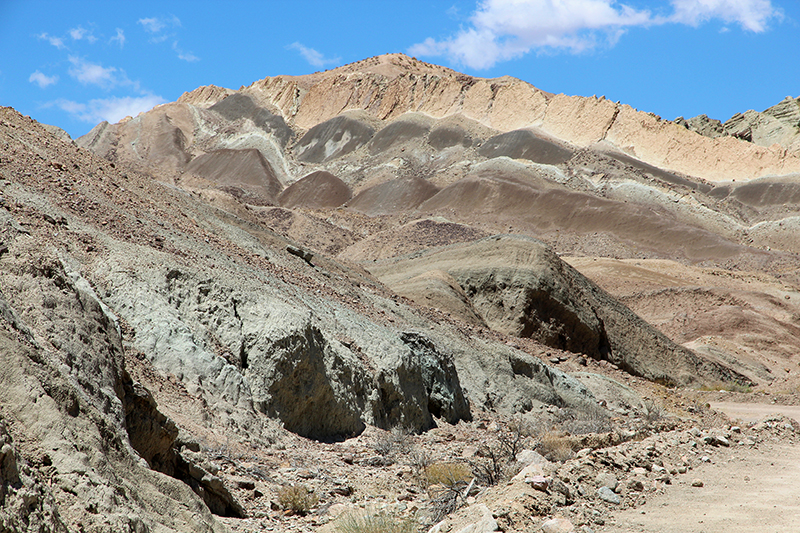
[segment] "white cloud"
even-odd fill
[[[37,34],[37,38],[41,40],[47,40],[51,45],[55,47],[59,49],[67,48],[63,41],[63,39],[59,37],[51,36],[47,33],[42,33],[38,35]]]
[[[549,0],[484,0],[470,18],[471,26],[458,32],[454,37],[443,41],[429,39],[410,48],[409,53],[416,55],[446,55],[458,62],[474,68],[489,68],[497,62],[520,56],[536,48],[562,48],[574,52],[579,52],[596,46],[599,32],[605,37],[618,34],[619,30],[627,27],[646,25],[652,21],[649,11],[640,11],[625,5],[617,6],[615,0],[563,0],[556,2]]]
[[[326,65],[339,63],[341,59],[338,57],[330,58],[326,58],[323,54],[312,48],[307,47],[298,42],[295,42],[287,46],[287,48],[297,50],[306,61],[313,66],[318,67],[323,67]]]
[[[779,19],[783,16],[781,11],[772,5],[771,0],[670,0],[674,10],[672,21],[695,26],[712,19],[720,19],[727,23],[738,23],[743,29],[758,33],[765,31],[769,22],[774,18]]]
[[[615,44],[628,28],[675,23],[695,25],[713,19],[720,19],[728,23],[738,23],[746,30],[763,32],[769,19],[780,17],[780,11],[773,7],[770,0],[671,0],[673,12],[672,16],[653,16],[650,11],[637,9],[614,0],[482,0],[469,20],[470,24],[449,38],[441,40],[430,38],[409,48],[408,53],[417,56],[446,56],[455,62],[477,69],[489,68],[498,62],[522,56],[534,50],[547,49],[559,49],[577,53],[596,47],[600,43]]]
[[[179,59],[189,62],[196,62],[201,59],[195,55],[191,52],[185,52],[178,47],[177,41],[175,41],[172,46],[173,50],[177,53]]]
[[[182,25],[180,19],[173,15],[170,17],[164,18],[152,17],[139,19],[138,23],[142,25],[147,32],[157,34],[166,28],[175,27],[181,27]]]
[[[147,32],[152,33],[157,33],[161,31],[166,25],[162,20],[154,17],[150,18],[143,18],[138,20],[138,23],[142,25]]]
[[[138,19],[138,23],[142,25],[145,31],[152,34],[148,42],[155,44],[163,42],[171,38],[175,37],[175,32],[167,31],[173,28],[178,28],[183,27],[179,17],[173,16],[163,18],[155,17]]]
[[[79,120],[90,123],[98,123],[104,121],[115,123],[128,116],[136,116],[141,112],[150,110],[157,105],[167,102],[162,97],[155,95],[146,95],[139,97],[114,97],[103,99],[93,99],[86,104],[63,99],[51,103]]]
[[[97,39],[92,33],[80,26],[76,28],[69,29],[69,34],[73,40],[81,40],[85,39],[90,43],[94,43]]]
[[[118,69],[114,67],[104,67],[98,64],[94,64],[76,56],[69,56],[69,60],[72,65],[68,71],[69,75],[85,85],[97,85],[104,88],[110,88],[117,85],[126,84],[127,79],[123,74],[117,75]]]
[[[123,49],[126,40],[123,29],[117,28],[116,29],[116,35],[109,40],[109,44],[113,43],[115,41],[119,43],[121,49],[122,47]]]
[[[29,82],[37,84],[40,88],[45,88],[50,85],[54,84],[58,81],[59,77],[56,75],[52,76],[48,76],[44,74],[38,70],[31,74],[29,78]]]

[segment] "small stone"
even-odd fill
[[[543,476],[539,475],[528,477],[525,478],[525,483],[530,485],[534,489],[539,491],[546,492],[549,486],[549,482],[547,478]]]
[[[347,497],[353,494],[353,488],[347,484],[343,486],[337,486],[331,489],[331,495],[338,495],[342,496]]]
[[[703,462],[710,463],[711,460],[710,457],[706,456],[702,456],[700,460]]]
[[[539,476],[544,476],[544,472],[541,464],[535,463],[531,463],[522,470],[513,478],[512,477],[512,482],[517,482],[522,481],[527,483],[527,479]]]
[[[526,449],[519,452],[516,456],[516,460],[520,463],[527,465],[532,464],[544,464],[548,462],[542,455],[535,451]]]
[[[644,487],[643,482],[637,479],[630,479],[627,484],[628,490],[636,492],[640,492],[644,490]]]
[[[606,487],[601,487],[597,492],[598,497],[604,501],[614,504],[619,504],[621,501],[619,496],[613,492],[610,488]]]
[[[557,478],[553,478],[549,480],[550,487],[555,491],[562,494],[568,500],[570,500],[572,496],[570,488],[563,482]]]
[[[704,485],[703,481],[700,479],[694,479],[691,484],[693,488],[694,487],[703,487]]]
[[[612,490],[612,491],[616,491],[618,485],[618,481],[616,477],[609,473],[599,473],[596,478],[596,483],[598,487],[606,487]]]
[[[574,525],[569,520],[562,518],[553,518],[543,523],[540,530],[544,533],[571,533],[575,531]]]

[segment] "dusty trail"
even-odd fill
[[[639,508],[614,513],[614,520],[596,531],[606,532],[669,533],[749,533],[753,531],[788,532],[800,532],[800,470],[800,447],[789,442],[769,440],[754,448],[746,447],[716,448],[714,453],[707,454],[711,461],[702,464],[684,477],[676,478],[674,484]],[[779,413],[796,420],[800,417],[800,407],[760,403],[715,402],[711,404],[714,409],[723,412],[732,419],[748,423],[759,421],[771,414]],[[703,487],[693,487],[691,482],[697,478],[703,481]]]
[[[684,479],[678,480],[662,494],[652,498],[642,507],[615,513],[615,519],[595,531],[604,532],[673,533],[749,533],[754,531],[789,532],[800,532],[800,484],[796,483],[800,476],[800,447],[781,443],[775,444],[769,443],[754,449],[733,448],[720,452],[708,463],[696,469]],[[693,487],[691,481],[696,478],[703,480],[704,487]]]
[[[740,420],[747,423],[751,422],[755,422],[770,414],[779,413],[795,420],[800,421],[800,406],[791,406],[775,404],[753,403],[725,402],[711,402],[711,407],[716,410],[724,413],[733,420]]]

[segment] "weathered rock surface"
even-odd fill
[[[372,272],[397,292],[425,304],[427,294],[413,292],[415,279],[429,271],[447,272],[456,282],[469,301],[456,301],[455,312],[463,316],[472,311],[493,329],[512,335],[532,338],[549,346],[585,354],[598,359],[605,359],[636,375],[678,384],[690,384],[699,379],[743,379],[725,368],[676,345],[561,260],[541,242],[517,236],[497,236],[479,240],[474,243],[451,246],[377,263],[369,267]]]
[[[129,170],[123,174],[110,163],[44,134],[36,124],[4,109],[1,134],[17,156],[4,162],[0,268],[3,290],[4,358],[4,419],[8,427],[22,429],[29,442],[39,443],[62,482],[53,492],[54,511],[40,519],[58,529],[57,515],[72,530],[80,520],[87,530],[119,529],[125,520],[153,529],[214,531],[220,528],[208,512],[241,517],[243,510],[218,477],[187,452],[175,424],[159,410],[149,391],[129,378],[126,359],[173,380],[199,417],[191,423],[194,430],[219,427],[258,444],[267,417],[279,420],[286,429],[314,439],[339,439],[360,433],[366,424],[422,431],[434,427],[437,419],[453,423],[471,418],[474,408],[509,413],[530,411],[536,405],[582,406],[596,403],[592,394],[575,380],[526,353],[491,338],[472,337],[403,303],[365,272],[314,254],[312,263],[285,251],[294,245],[255,223],[205,205],[198,198]],[[29,448],[22,456],[31,464],[39,452]]]
[[[98,298],[87,281],[50,254],[32,256],[30,238],[24,234],[13,240],[13,260],[6,259],[2,275],[7,313],[14,320],[2,322],[2,388],[3,419],[11,434],[26,441],[21,460],[11,446],[5,446],[3,475],[8,483],[5,509],[13,511],[18,501],[25,502],[5,523],[13,531],[23,523],[37,524],[40,531],[63,531],[83,528],[88,531],[133,530],[221,531],[203,503],[184,483],[149,469],[163,470],[170,475],[178,474],[166,467],[176,434],[174,425],[156,410],[154,404],[130,380],[123,366],[123,351],[115,317]],[[41,307],[20,307],[31,296],[43,299]]]
[[[720,340],[738,323],[757,326],[741,347],[780,360],[797,335],[794,304],[800,211],[785,201],[796,196],[797,157],[776,146],[766,148],[728,136],[712,139],[604,99],[551,95],[513,78],[479,79],[394,54],[308,76],[267,78],[237,92],[209,86],[116,125],[101,124],[73,145],[6,108],[0,112],[0,412],[0,523],[19,530],[22,519],[42,531],[223,531],[211,513],[234,518],[257,508],[265,520],[275,486],[309,482],[325,500],[353,496],[352,480],[330,478],[327,467],[311,468],[302,450],[314,447],[350,466],[382,470],[406,484],[412,471],[393,456],[358,451],[365,437],[397,427],[446,444],[454,436],[436,428],[486,427],[482,417],[535,421],[560,419],[573,435],[556,435],[566,454],[587,459],[560,467],[544,462],[529,466],[524,478],[478,495],[480,512],[449,529],[530,530],[579,498],[605,510],[594,490],[609,483],[604,466],[619,465],[633,476],[617,476],[620,503],[633,506],[639,494],[684,472],[657,458],[661,443],[607,453],[598,449],[641,437],[639,421],[660,416],[630,388],[595,372],[630,380],[624,371],[668,384],[741,384],[791,370],[743,361]],[[543,242],[505,232],[540,236],[558,251],[632,258],[657,257],[728,268],[770,271],[778,289],[763,297],[741,291],[733,301],[705,288],[667,290],[641,268],[620,283],[660,288],[651,298],[704,312],[702,328],[649,308],[642,296],[623,295],[673,337],[673,342],[565,263]],[[796,112],[789,101],[757,119],[736,122],[742,137],[770,139],[786,134]],[[699,432],[692,442],[718,450],[748,445],[725,432]],[[636,430],[609,433],[606,407]],[[604,514],[576,513],[577,524],[602,523]],[[478,457],[477,449],[452,445],[461,460]],[[768,328],[782,333],[774,342],[761,342]],[[274,447],[276,432],[296,448]],[[408,489],[396,507],[421,497]],[[590,366],[593,371],[573,376],[550,365],[572,371]],[[253,467],[255,454],[270,458]],[[602,434],[581,434],[588,425]],[[766,173],[787,175],[753,180]]]
[[[686,120],[680,117],[675,122],[706,137],[716,138],[725,135],[741,139],[766,148],[777,144],[789,152],[796,154],[800,151],[800,98],[794,98],[787,96],[783,101],[761,112],[750,110],[743,113],[737,113],[723,124],[720,120],[709,119],[705,114]]]

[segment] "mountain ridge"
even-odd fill
[[[513,532],[537,529],[542,516],[564,511],[582,523],[602,524],[611,512],[595,497],[594,480],[609,469],[626,480],[619,500],[636,507],[679,472],[670,465],[702,466],[701,454],[738,440],[737,449],[751,442],[726,421],[722,432],[681,431],[722,423],[705,402],[734,392],[746,402],[800,385],[800,174],[758,177],[767,168],[792,166],[791,158],[760,160],[753,154],[779,154],[732,137],[712,139],[604,99],[552,95],[514,78],[480,79],[394,53],[304,77],[269,77],[236,91],[207,85],[119,124],[102,123],[74,143],[7,107],[0,111],[0,525],[15,531],[249,531],[258,526],[333,531],[335,514],[372,502],[431,527],[440,519],[440,503],[425,476],[429,464],[469,466],[473,481],[459,486],[458,498]],[[732,147],[747,164],[721,182],[697,176],[736,161],[722,150],[683,173],[660,161],[658,153],[688,165],[687,155],[718,146]],[[320,498],[311,516],[289,515],[288,488]],[[493,486],[522,456],[533,461],[515,482]],[[506,494],[522,512],[498,508],[497,495]],[[499,472],[498,452],[512,446]],[[798,402],[797,393],[784,393],[781,401]]]

